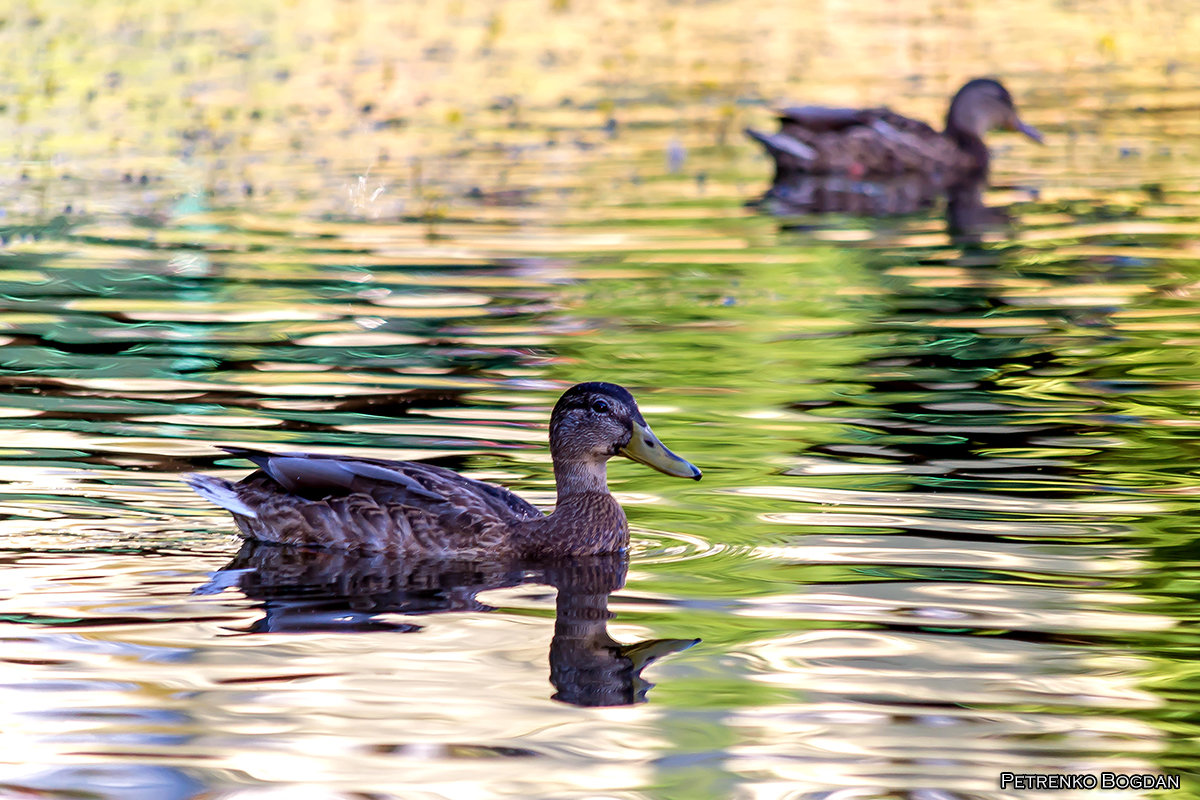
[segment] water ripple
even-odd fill
[[[336,13],[283,14],[260,3],[98,5],[69,16],[17,6],[1,28],[7,180],[0,185],[0,745],[0,795],[131,799],[345,797],[995,798],[999,770],[1197,772],[1194,533],[1200,183],[1196,166],[1200,87],[1185,6],[1052,5],[848,6],[813,16],[731,2],[604,4],[503,0],[480,15],[453,4],[338,4]],[[235,480],[250,468],[219,445],[424,459],[507,485],[546,509],[555,502],[545,423],[562,387],[593,378],[629,384],[662,440],[706,472],[697,484],[614,461],[609,478],[634,532],[626,585],[567,619],[546,574],[453,573],[414,587],[396,570],[327,555],[246,566],[229,516],[190,493],[179,476],[198,469]],[[989,179],[964,217],[961,197],[886,220],[844,214],[777,219],[745,205],[770,184],[770,165],[737,131],[771,123],[768,102],[884,104],[936,121],[958,75],[994,72],[997,52],[1023,116],[1047,133],[1044,149],[996,133]],[[578,708],[559,687],[584,678],[613,680],[630,706]],[[565,630],[571,645],[600,659],[561,670]],[[903,41],[905,68],[880,65]]]

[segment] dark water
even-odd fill
[[[327,149],[284,156],[268,142],[222,143],[180,125],[104,158],[61,123],[39,153],[34,122],[14,116],[0,254],[0,796],[136,798],[564,798],[1000,797],[999,772],[1195,772],[1200,731],[1196,443],[1200,379],[1200,228],[1199,73],[1170,55],[1140,61],[1166,23],[1097,42],[1105,67],[1063,68],[1047,48],[1008,82],[1048,147],[998,138],[993,185],[976,198],[976,226],[948,231],[944,207],[882,221],[842,215],[773,219],[743,205],[765,189],[769,168],[736,127],[766,117],[753,101],[787,85],[935,114],[955,81],[878,75],[893,96],[870,94],[871,75],[773,75],[747,54],[753,25],[712,58],[747,70],[703,90],[662,64],[644,74],[618,66],[597,92],[619,104],[483,102],[468,136],[446,108],[403,125],[377,120],[340,138],[309,119],[293,126]],[[564,386],[598,378],[631,386],[660,438],[706,472],[698,485],[615,462],[609,478],[634,527],[631,558],[510,570],[474,565],[432,568],[344,556],[241,549],[230,519],[189,492],[181,473],[245,474],[215,443],[428,459],[510,487],[541,505],[554,500],[544,423]],[[494,52],[422,57],[454,74],[506,63],[494,86],[524,63],[498,43]],[[882,31],[957,31],[952,20],[877,19]],[[716,3],[702,12],[717,32],[734,10]],[[253,56],[245,70],[275,69],[281,56]],[[277,124],[269,114],[228,127]],[[132,22],[128,53],[145,46]],[[939,50],[913,70],[949,59]]]

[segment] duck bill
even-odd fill
[[[1042,134],[1035,128],[1017,119],[1015,122],[1014,130],[1023,134],[1038,144],[1044,144],[1044,140]]]
[[[644,464],[665,474],[677,477],[700,480],[702,473],[698,468],[673,453],[663,445],[647,425],[634,422],[630,443],[620,450],[621,454],[634,461]]]

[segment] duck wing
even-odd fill
[[[364,483],[372,481],[388,485],[394,494],[411,497],[413,501],[440,503],[446,500],[445,496],[428,489],[411,475],[402,461],[391,464],[363,459],[354,459],[335,456],[320,456],[304,453],[284,453],[278,454],[234,448],[221,448],[234,455],[246,458],[254,463],[288,492],[306,497],[321,497],[347,493],[364,488]]]
[[[233,487],[241,504],[255,512],[254,518],[234,513],[240,527],[250,538],[280,543],[316,545],[341,549],[417,552],[433,555],[493,549],[515,523],[546,518],[542,512],[506,489],[462,476],[451,470],[429,464],[306,453],[274,453],[236,448],[222,448],[234,455],[251,460],[261,469]]]
[[[749,135],[762,143],[776,163],[776,181],[797,173],[819,174],[894,175],[914,171],[936,171],[954,160],[955,152],[952,144],[926,123],[896,113],[885,107],[859,109],[818,106],[800,106],[776,109],[780,125],[778,133],[769,136],[747,129]]]
[[[815,134],[841,132],[854,127],[874,128],[881,122],[899,131],[918,136],[938,136],[938,132],[926,123],[897,113],[886,107],[879,107],[859,109],[817,106],[802,106],[776,109],[777,116],[784,130],[801,129]]]
[[[888,112],[886,108],[874,109],[863,109],[815,106],[805,106],[778,108],[776,112],[781,124],[798,126],[815,133],[839,131],[852,126],[869,124],[873,116],[881,112]]]

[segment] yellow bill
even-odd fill
[[[633,422],[633,433],[629,444],[620,450],[621,454],[632,460],[649,466],[667,475],[698,480],[702,477],[701,471],[692,464],[676,455],[664,446],[647,425]]]
[[[1014,130],[1023,134],[1030,139],[1039,144],[1044,144],[1044,140],[1042,134],[1035,128],[1015,118]]]

